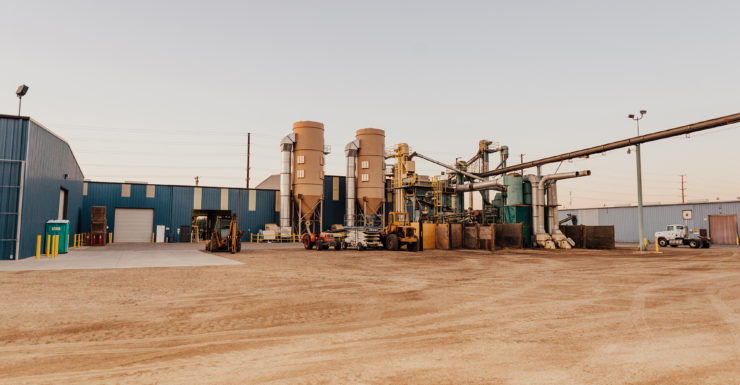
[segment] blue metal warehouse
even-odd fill
[[[120,217],[128,210],[139,209],[144,215],[144,220],[152,224],[143,234],[150,234],[156,231],[156,226],[165,226],[168,239],[173,242],[188,239],[180,235],[186,233],[194,215],[209,212],[228,211],[238,213],[239,229],[245,231],[242,241],[249,241],[249,233],[257,233],[269,223],[279,223],[279,190],[267,189],[254,189],[143,184],[139,183],[114,183],[85,181],[83,190],[82,218],[88,219],[82,221],[81,232],[90,232],[90,224],[91,206],[105,206],[109,232],[116,234],[116,211]],[[324,228],[328,229],[332,224],[343,223],[345,193],[344,177],[328,176],[324,179],[324,207],[323,218]]]
[[[46,221],[52,219],[69,219],[71,230],[79,227],[82,202],[83,174],[68,144],[43,126],[28,117],[0,115],[0,259],[13,259],[31,256],[35,253],[36,236],[44,233]]]
[[[68,143],[29,117],[0,115],[0,259],[15,259],[31,257],[35,254],[36,236],[44,234],[46,221],[56,219],[69,219],[71,234],[91,231],[91,206],[106,206],[108,231],[115,234],[117,220],[116,213],[144,213],[150,218],[147,226],[142,226],[141,230],[149,239],[159,224],[167,229],[165,236],[171,241],[179,241],[182,226],[191,226],[193,216],[211,211],[225,211],[238,212],[239,228],[245,231],[243,241],[249,241],[249,233],[258,233],[268,223],[278,223],[279,207],[276,199],[279,193],[277,189],[252,189],[143,184],[139,183],[115,183],[86,181]],[[324,228],[344,221],[345,177],[328,175],[324,180],[324,203],[323,218]],[[119,216],[136,219],[135,215],[123,215]]]
[[[654,242],[653,236],[655,232],[665,230],[667,225],[674,224],[684,224],[682,210],[692,210],[692,219],[687,222],[690,229],[707,229],[714,244],[735,244],[737,235],[740,231],[737,221],[737,217],[740,213],[740,201],[717,201],[696,203],[656,205],[644,206],[644,222],[645,234],[649,242]],[[624,207],[609,207],[563,210],[558,211],[560,219],[566,218],[569,214],[577,217],[578,224],[589,225],[613,225],[615,229],[615,242],[638,242],[637,206],[626,206]],[[726,237],[720,237],[721,234],[731,234]]]

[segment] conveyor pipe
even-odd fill
[[[510,172],[557,162],[570,159],[583,157],[629,146],[686,134],[732,124],[740,122],[740,113],[735,114],[700,122],[630,138],[610,143],[563,154],[511,166],[486,172],[480,173],[476,178],[486,177],[496,175],[505,174]]]
[[[448,169],[455,172],[469,177],[475,180],[481,180],[485,179],[480,176],[458,169],[453,166],[448,165],[444,163],[430,158],[418,153],[419,152],[415,152],[408,157],[411,159],[414,157],[418,157]]]

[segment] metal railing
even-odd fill
[[[266,239],[265,235],[256,233],[250,233],[250,243],[296,243],[300,242],[300,234],[280,235],[269,235]]]

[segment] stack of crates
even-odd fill
[[[91,209],[91,239],[90,241],[92,245],[105,245],[107,242],[107,225],[106,206],[93,206]]]

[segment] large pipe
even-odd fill
[[[536,230],[538,230],[540,226],[540,219],[539,208],[541,204],[539,200],[539,194],[537,193],[539,182],[538,176],[530,174],[526,176],[532,187],[532,204],[533,208],[532,211],[533,229],[535,230],[535,234],[540,233]]]
[[[545,233],[544,218],[544,190],[546,185],[558,180],[573,178],[591,175],[591,170],[585,170],[583,171],[579,171],[547,175],[540,178],[536,186],[536,193],[533,191],[533,206],[535,203],[535,199],[537,202],[536,207],[537,215],[540,219],[535,226],[535,234],[541,234]],[[533,183],[533,190],[535,189],[535,185]],[[530,183],[532,180],[530,174]]]
[[[464,192],[486,190],[491,190],[506,191],[506,187],[502,185],[500,181],[485,181],[483,182],[467,183],[455,186],[455,192]]]
[[[281,140],[281,163],[280,186],[280,221],[281,233],[287,228],[291,228],[290,217],[290,204],[291,188],[290,184],[291,164],[292,152],[295,141],[295,134],[291,133]]]
[[[442,162],[432,159],[416,152],[415,152],[408,157],[411,159],[414,157],[419,157],[430,162],[438,165],[460,174],[467,176],[475,180],[482,180],[484,179],[480,176],[461,170],[454,167],[446,164]]]
[[[570,159],[583,157],[625,147],[648,142],[686,134],[732,124],[740,122],[740,113],[735,114],[670,129],[626,139],[610,143],[550,157],[524,163],[512,166],[481,173],[476,178],[504,174],[515,171],[561,161]]]
[[[345,148],[345,154],[347,159],[346,180],[346,217],[345,226],[356,226],[355,214],[356,173],[356,161],[360,144],[359,140],[355,140],[348,143]]]
[[[548,226],[551,235],[559,232],[558,211],[557,186],[557,181],[552,181],[547,188],[547,203],[549,208],[548,213]]]

